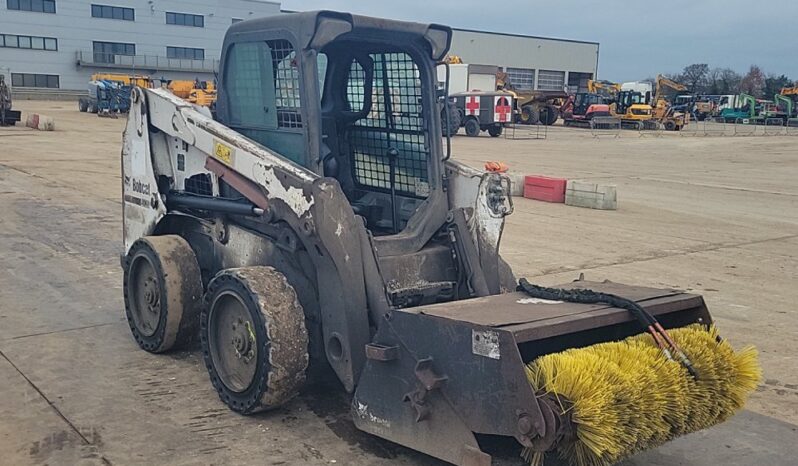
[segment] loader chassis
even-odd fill
[[[551,409],[540,404],[524,376],[523,364],[552,346],[575,346],[635,332],[628,312],[606,306],[539,303],[514,292],[516,280],[498,252],[505,216],[513,212],[507,176],[480,172],[444,158],[440,115],[444,100],[435,96],[435,64],[447,54],[452,32],[444,26],[398,22],[330,12],[308,12],[242,22],[231,27],[224,40],[216,116],[160,89],[134,89],[122,152],[126,313],[140,347],[158,353],[192,340],[197,326],[209,375],[222,400],[232,409],[247,414],[278,406],[295,395],[306,379],[329,367],[352,398],[352,414],[358,428],[457,464],[489,464],[491,456],[481,451],[475,434],[512,436],[525,446],[549,447],[557,420]],[[710,319],[700,297],[669,291],[631,288],[607,283],[591,285],[631,296],[669,325]]]

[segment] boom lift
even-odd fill
[[[436,92],[436,64],[446,56],[453,33],[446,26],[402,22],[324,11],[266,17],[234,24],[227,32],[222,49],[217,115],[160,89],[135,88],[122,148],[125,313],[139,347],[156,354],[184,344],[199,334],[206,368],[222,402],[243,415],[277,407],[294,397],[308,378],[328,367],[351,397],[351,414],[357,428],[458,465],[488,466],[492,459],[479,442],[493,436],[512,437],[535,465],[544,452],[558,450],[576,464],[606,464],[684,433],[718,422],[740,406],[756,376],[740,379],[746,367],[732,350],[722,353],[730,365],[713,364],[713,376],[703,379],[706,354],[721,359],[720,345],[729,345],[705,328],[712,322],[701,295],[586,280],[567,285],[572,291],[539,289],[516,279],[498,253],[505,217],[513,211],[506,175],[479,172],[451,159],[441,129],[440,112],[446,98]],[[623,345],[629,362],[649,361],[621,378],[636,381],[635,390],[613,386],[612,368],[561,367],[561,374],[581,372],[604,382],[613,404],[598,409],[624,421],[623,435],[601,434],[613,450],[593,449],[582,442],[584,399],[547,386],[542,358],[559,358],[560,351],[629,337],[647,328],[650,333]],[[704,335],[702,350],[675,351],[682,334]],[[696,412],[707,405],[706,415],[669,425],[668,418],[686,407]],[[697,323],[701,326],[676,329],[670,350],[656,343],[669,329]],[[640,409],[623,401],[624,392],[641,394]],[[661,384],[639,383],[635,376],[655,377],[670,374]],[[660,399],[654,385],[677,390]],[[577,349],[580,361],[598,360]],[[674,397],[685,402],[671,408],[666,401]],[[694,388],[702,395],[677,392]]]

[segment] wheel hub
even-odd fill
[[[222,382],[226,387],[235,392],[243,392],[252,384],[257,370],[258,346],[253,318],[246,303],[246,299],[237,292],[231,290],[220,294],[211,304],[210,314],[208,320],[208,341],[210,353]]]
[[[160,295],[160,291],[157,282],[153,276],[148,276],[145,280],[143,284],[144,290],[144,300],[150,312],[157,312],[159,309]]]
[[[241,359],[243,358],[245,363],[249,363],[254,355],[253,348],[255,344],[255,337],[249,321],[244,322],[239,317],[232,325],[233,337],[231,342],[237,357]]]
[[[161,295],[161,284],[159,280],[159,273],[149,259],[143,256],[134,257],[130,270],[129,287],[131,291],[130,300],[131,313],[135,325],[139,332],[148,337],[153,335],[158,327],[162,312],[160,299]]]

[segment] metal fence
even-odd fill
[[[538,122],[537,124],[533,125],[509,124],[503,128],[503,135],[505,139],[512,140],[537,140],[546,139],[548,134],[548,125]]]
[[[701,121],[692,121],[679,132],[682,137],[694,137],[699,136],[710,137],[733,136],[741,137],[798,135],[798,118],[768,118],[762,119],[738,118],[732,122],[720,117]]]
[[[737,118],[734,124],[734,136],[755,136],[757,133],[757,126],[755,121],[747,118]]]
[[[616,138],[620,137],[621,128],[622,124],[620,118],[610,117],[594,117],[590,123],[591,133],[594,138],[604,137],[608,136]]]

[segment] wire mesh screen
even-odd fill
[[[197,174],[185,179],[184,186],[184,192],[202,195],[206,195],[208,196],[213,195],[211,178],[209,174]]]
[[[387,190],[391,188],[390,177],[392,148],[397,152],[394,157],[394,186],[398,193],[415,197],[425,197],[429,195],[428,166],[429,150],[423,116],[422,85],[418,67],[407,53],[374,53],[370,55],[373,65],[373,83],[369,111],[365,116],[356,122],[350,133],[349,139],[353,152],[353,166],[355,181],[362,186]],[[362,101],[366,101],[364,81],[365,76],[360,65],[352,65],[347,88],[350,105],[358,101],[353,94],[359,92],[363,95]]]
[[[364,70],[360,63],[356,60],[353,60],[349,73],[347,84],[347,100],[350,110],[354,112],[359,112],[363,110],[365,101],[365,85],[366,75]]]
[[[288,40],[275,40],[266,42],[271,50],[274,75],[275,99],[278,127],[283,128],[301,128],[299,74],[296,58],[296,53]]]

